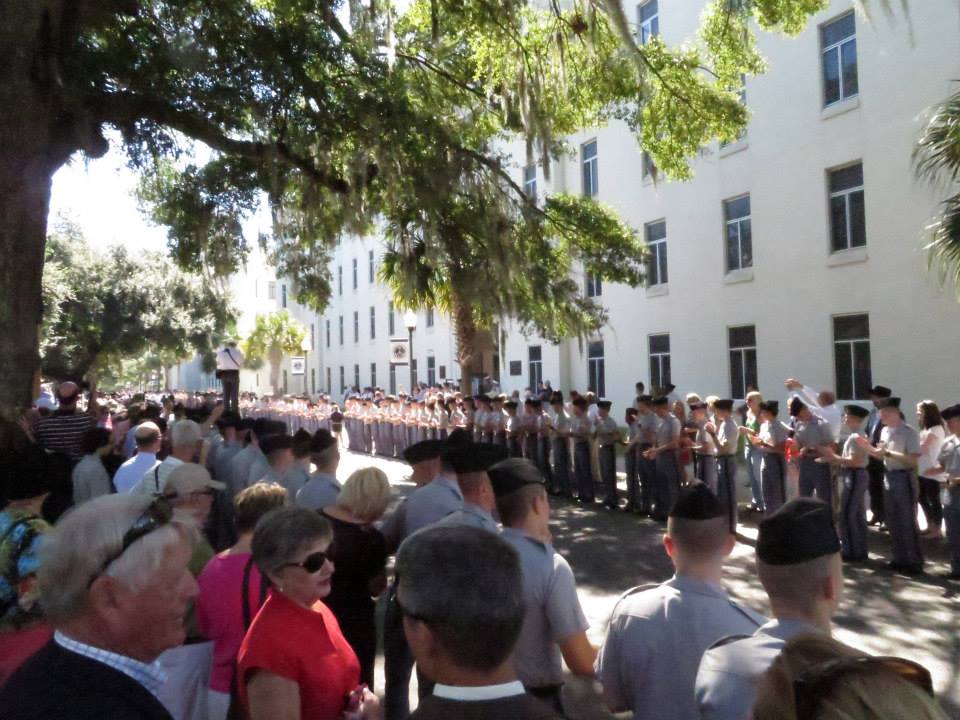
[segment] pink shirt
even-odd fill
[[[200,634],[214,643],[213,664],[209,687],[216,692],[229,693],[236,669],[237,655],[246,632],[242,607],[244,569],[252,556],[247,553],[230,555],[219,555],[210,560],[197,579],[200,590],[196,603],[196,617]],[[256,617],[261,599],[261,576],[255,565],[251,564],[247,597],[251,620]]]

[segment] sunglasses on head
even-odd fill
[[[879,669],[896,675],[919,688],[931,697],[935,697],[930,672],[920,664],[903,658],[887,656],[864,656],[831,660],[814,666],[806,671],[793,683],[797,720],[807,720],[814,717],[822,699],[830,695],[833,689],[846,677],[854,673],[861,673]]]
[[[120,550],[107,557],[97,573],[93,575],[88,583],[88,588],[114,562],[135,542],[158,528],[170,523],[173,516],[173,508],[168,499],[161,496],[155,496],[152,502],[135,521],[133,525],[126,531],[123,537]]]
[[[286,563],[280,567],[298,567],[306,571],[307,573],[312,574],[319,572],[331,557],[329,552],[318,551],[309,555],[302,561],[298,563]]]

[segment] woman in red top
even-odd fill
[[[255,618],[241,646],[238,660],[240,697],[252,720],[337,720],[354,717],[372,720],[379,718],[379,705],[375,696],[359,686],[359,661],[342,634],[336,619],[321,600],[330,593],[333,564],[327,557],[332,535],[329,523],[316,512],[300,508],[282,508],[267,514],[257,526],[252,543],[253,557],[262,574],[273,584],[268,599]]]

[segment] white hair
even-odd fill
[[[191,420],[185,419],[173,423],[170,430],[171,445],[175,448],[180,447],[194,447],[202,438],[202,430],[198,423]]]
[[[46,537],[42,547],[38,577],[41,605],[46,615],[54,622],[70,619],[83,611],[87,601],[90,584],[101,572],[119,580],[132,592],[139,592],[147,585],[158,569],[168,548],[185,540],[194,541],[195,525],[188,515],[175,512],[171,523],[155,529],[133,543],[104,569],[104,563],[121,552],[124,536],[153,502],[153,497],[137,494],[113,494],[99,497],[82,504],[66,514]]]

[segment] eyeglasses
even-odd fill
[[[101,566],[98,572],[92,576],[87,586],[89,588],[97,578],[103,574],[109,566],[119,558],[133,543],[159,528],[170,523],[173,516],[173,508],[168,499],[162,496],[155,496],[151,503],[136,520],[132,526],[126,531],[123,537],[120,550],[109,556]]]
[[[331,557],[329,553],[320,551],[308,555],[302,562],[296,563],[285,563],[280,567],[297,567],[301,568],[310,574],[318,573]]]
[[[916,686],[933,698],[934,694],[930,672],[920,664],[903,658],[887,656],[863,656],[828,661],[814,666],[806,671],[793,683],[797,720],[806,720],[813,717],[822,699],[829,696],[835,686],[846,676],[853,673],[880,669],[894,674]]]

